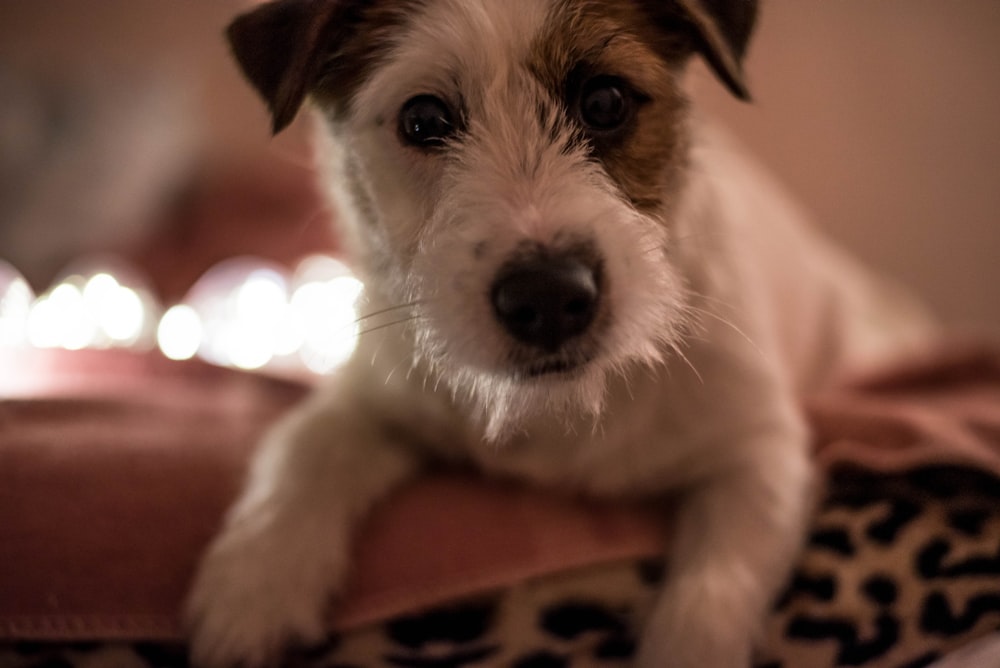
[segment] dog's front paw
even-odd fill
[[[312,644],[324,637],[325,604],[343,569],[326,558],[319,559],[307,550],[303,552],[276,535],[241,536],[238,531],[229,530],[218,538],[204,558],[193,585],[185,610],[190,639],[191,662],[198,668],[255,668],[280,664],[281,652],[291,643]]]
[[[750,666],[754,639],[759,621],[755,606],[748,607],[746,598],[738,585],[720,579],[714,582],[698,581],[678,582],[667,588],[661,599],[654,608],[643,634],[635,663],[636,668],[746,668]]]

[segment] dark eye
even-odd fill
[[[625,125],[632,116],[634,101],[630,89],[625,82],[615,77],[607,76],[600,76],[592,79],[585,84],[581,92],[579,107],[580,118],[590,129],[602,132],[613,131]]]
[[[449,105],[434,95],[419,95],[408,100],[404,105],[400,113],[399,126],[401,135],[404,141],[415,146],[425,148],[436,148],[442,146],[445,140],[454,133],[455,129],[452,112]]]

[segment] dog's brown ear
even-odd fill
[[[226,33],[233,52],[244,73],[267,103],[271,113],[274,133],[278,133],[290,124],[319,75],[322,64],[321,51],[328,42],[335,13],[341,4],[338,0],[275,0],[237,17],[229,26]]]
[[[756,20],[758,0],[676,0],[687,22],[694,28],[700,51],[716,74],[732,93],[744,101],[750,99],[742,64]]]

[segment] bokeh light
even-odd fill
[[[258,369],[269,363],[273,358],[281,322],[284,316],[287,300],[287,280],[284,269],[276,264],[252,257],[240,257],[223,261],[206,272],[193,286],[184,301],[198,315],[203,327],[203,336],[198,355],[211,363],[245,369]]]
[[[0,260],[0,346],[19,346],[26,342],[27,334],[27,322],[35,296],[29,284],[17,270],[7,262]]]
[[[80,280],[76,275],[59,284],[48,293],[42,296],[33,304],[28,321],[28,337],[33,346],[44,348],[51,347],[60,347],[70,350],[79,350],[93,345],[97,342],[99,330],[95,314],[89,311],[82,292],[76,284]]]
[[[341,262],[324,256],[313,256],[302,261],[296,269],[296,285],[290,301],[291,319],[300,325],[304,334],[300,355],[302,362],[313,372],[323,374],[333,371],[348,359],[356,347],[359,330],[356,303],[363,290],[363,284],[352,275],[348,268]]]
[[[146,348],[152,343],[159,305],[137,271],[120,259],[103,258],[86,258],[70,265],[48,291],[33,301],[26,319],[26,339],[32,346],[43,348],[64,348],[70,350],[89,348],[130,347]]]
[[[193,308],[184,304],[178,304],[168,309],[161,318],[157,331],[157,341],[160,349],[167,358],[174,360],[185,360],[193,358],[197,353],[202,343],[203,331],[201,320]]]
[[[89,278],[82,291],[82,295],[89,312],[94,315],[101,333],[115,345],[130,345],[137,342],[143,332],[146,316],[143,300],[135,290],[127,286],[121,285],[115,277],[105,272],[99,272]]]
[[[11,265],[0,261],[0,344],[6,347],[28,343],[34,347],[69,349],[157,346],[164,356],[173,360],[186,360],[198,356],[211,363],[248,370],[266,369],[279,373],[330,373],[345,362],[356,347],[359,329],[356,305],[364,286],[342,262],[328,256],[318,255],[303,259],[292,273],[276,263],[253,257],[232,258],[215,265],[198,280],[181,303],[173,305],[159,317],[160,307],[136,270],[116,258],[85,259],[70,266],[47,292],[36,298],[29,285]]]

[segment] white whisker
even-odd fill
[[[694,306],[690,304],[686,307],[700,315],[709,317],[728,327],[743,339],[762,357],[766,357],[764,352],[750,336],[745,333],[742,329],[730,320],[719,315],[709,310]]]

